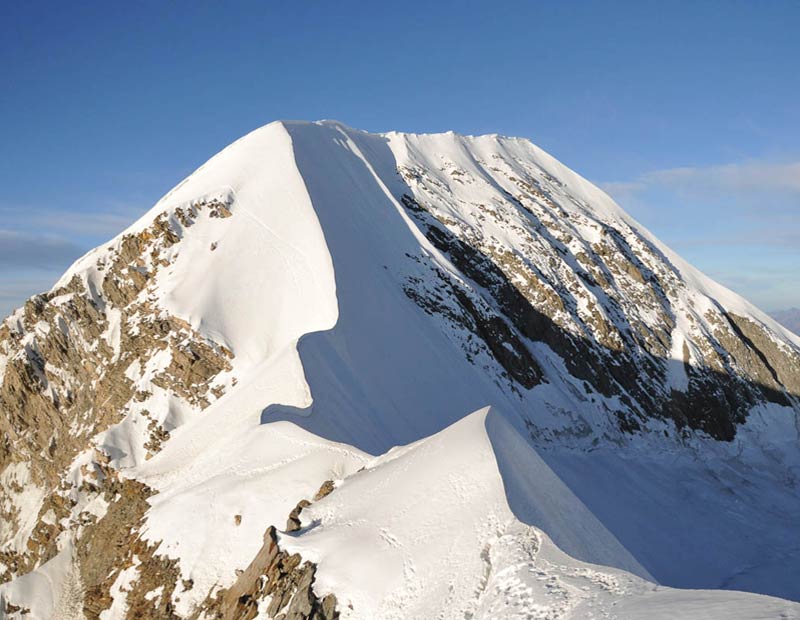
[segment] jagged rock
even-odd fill
[[[32,532],[33,536],[19,548],[0,551],[5,570],[0,575],[0,583],[31,570],[53,556],[55,537],[61,532],[59,523],[43,523],[42,518],[59,500],[60,475],[82,449],[89,445],[91,438],[123,419],[131,410],[147,418],[149,437],[144,444],[147,459],[158,452],[171,435],[163,426],[163,411],[157,419],[144,407],[155,386],[184,399],[199,410],[224,393],[224,385],[210,385],[218,376],[231,370],[231,353],[223,345],[206,341],[186,322],[164,312],[142,298],[160,270],[168,263],[159,253],[180,241],[177,224],[159,216],[152,225],[139,233],[125,235],[102,265],[102,290],[90,289],[78,275],[53,291],[33,297],[18,314],[0,324],[0,356],[8,356],[0,380],[0,432],[0,474],[15,462],[30,465],[30,484],[46,490],[47,497]],[[169,352],[170,364],[154,376],[150,386],[143,388],[131,380],[131,368],[143,367],[160,352]],[[203,206],[202,202],[183,212],[182,225],[190,225]],[[8,500],[11,490],[0,487],[0,504],[15,505]],[[108,335],[113,320],[119,322],[117,343]],[[13,509],[3,516],[10,523],[17,523],[18,518]],[[213,207],[216,213],[228,212],[218,200]]]
[[[297,505],[291,512],[287,520],[285,531],[288,532],[293,532],[301,529],[301,522],[299,516],[303,509],[312,503],[305,499],[300,501]]]
[[[303,561],[299,555],[288,553],[280,549],[275,528],[271,525],[264,533],[262,546],[253,560],[230,588],[218,591],[201,605],[195,617],[218,620],[250,620],[255,617],[260,601],[269,601],[266,610],[267,617],[289,620],[336,620],[339,616],[335,594],[328,594],[321,601],[313,591],[316,569],[313,563]]]
[[[320,488],[314,496],[312,501],[318,501],[328,495],[335,490],[335,483],[331,480],[327,480],[322,484]]]

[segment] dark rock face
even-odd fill
[[[588,208],[583,212],[563,208],[555,197],[563,186],[547,176],[523,178],[503,171],[500,163],[482,162],[494,175],[503,175],[519,189],[518,193],[506,192],[502,203],[464,205],[440,181],[421,168],[399,168],[398,173],[407,185],[399,200],[433,246],[461,273],[457,278],[443,272],[427,255],[413,258],[430,266],[432,276],[426,283],[410,278],[404,291],[420,308],[472,333],[506,373],[513,390],[529,390],[547,380],[531,344],[544,343],[562,362],[571,376],[583,381],[588,390],[620,403],[610,414],[623,432],[638,432],[648,418],[670,419],[680,429],[699,430],[718,440],[731,440],[753,406],[765,402],[797,407],[800,402],[800,353],[779,345],[766,327],[715,306],[701,314],[686,301],[688,292],[680,273],[651,242],[622,221],[599,220]],[[453,217],[447,205],[458,203],[458,211],[472,210],[473,218],[514,234],[518,240],[514,246],[486,233],[485,228]],[[675,359],[678,314],[693,336],[682,345],[682,359]],[[480,182],[456,167],[451,172],[459,183]],[[684,376],[679,386],[672,385],[670,376]],[[467,357],[471,362],[476,349],[465,346]]]
[[[314,496],[313,501],[318,501],[331,493],[335,490],[335,483],[331,480],[327,480],[322,484],[320,488]]]
[[[465,288],[437,268],[434,273],[439,283],[439,294],[449,296],[456,303],[448,305],[436,296],[421,294],[411,282],[405,289],[406,294],[430,314],[444,314],[450,320],[476,334],[508,374],[520,385],[529,389],[541,382],[542,374],[540,367],[513,327],[515,318],[523,320],[515,313],[511,323],[478,293]],[[489,292],[490,299],[499,300],[509,308],[522,299],[517,289],[510,285],[501,271],[475,249],[461,241],[436,223],[434,219],[426,216],[423,208],[410,196],[404,195],[401,201],[419,221],[428,239],[440,250],[448,255],[454,263],[470,278]],[[517,307],[531,308],[527,303]]]
[[[269,526],[263,535],[263,543],[255,557],[230,588],[220,590],[206,598],[192,618],[222,620],[251,620],[266,603],[266,617],[278,620],[336,620],[339,616],[336,597],[333,593],[320,598],[314,592],[313,588],[316,572],[316,565],[302,559],[299,554],[290,554],[280,548],[277,532],[273,526]],[[302,499],[288,516],[286,533],[296,532],[301,529],[300,514],[303,509],[311,505],[311,501]],[[312,501],[319,501],[335,490],[334,481],[328,480],[323,483]]]
[[[73,617],[97,620],[112,606],[114,584],[126,573],[126,618],[157,618],[167,620],[179,620],[173,609],[172,594],[191,589],[191,583],[181,582],[178,562],[159,553],[159,545],[143,540],[141,530],[149,505],[147,501],[155,492],[142,483],[124,478],[107,465],[107,458],[99,451],[86,467],[83,485],[77,491],[78,502],[72,498],[66,487],[47,497],[45,510],[54,511],[57,517],[71,517],[75,525],[72,535],[71,571],[66,581],[73,585],[71,601],[63,611]],[[55,537],[65,531],[60,519],[39,535],[51,543],[46,547],[40,539],[37,561],[44,562],[55,554]],[[25,618],[24,609],[13,601],[5,601],[5,612],[11,618]],[[106,504],[105,513],[100,517],[92,510],[77,510],[78,505],[86,505],[94,501]]]
[[[293,532],[298,531],[301,527],[300,514],[303,509],[312,504],[307,500],[301,500],[292,511],[287,519],[286,530],[288,532]]]
[[[265,532],[262,546],[254,559],[230,588],[219,592],[202,606],[196,617],[220,620],[250,620],[256,617],[260,602],[266,602],[266,616],[278,620],[336,620],[339,616],[336,607],[336,595],[330,594],[320,599],[312,592],[317,568],[314,564],[303,560],[298,554],[290,554],[280,549],[275,528],[271,526]]]
[[[180,586],[180,572],[177,561],[158,554],[158,546],[140,539],[140,531],[148,506],[147,499],[155,493],[143,484],[118,476],[114,470],[102,468],[102,478],[97,489],[110,501],[108,512],[77,538],[75,559],[84,591],[82,611],[87,620],[99,620],[103,612],[113,604],[111,591],[122,570],[135,568],[135,573],[128,586],[126,618],[158,617],[167,620],[179,620],[172,606],[172,595]],[[150,594],[159,588],[161,592],[157,597]]]

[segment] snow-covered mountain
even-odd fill
[[[31,299],[0,326],[0,580],[0,617],[52,619],[191,618],[709,618],[800,617],[800,505],[800,338],[684,262],[620,209],[607,195],[526,140],[496,136],[370,134],[327,121],[272,123],[233,143],[181,183],[127,231],[81,258],[49,292]]]

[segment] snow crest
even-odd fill
[[[147,300],[153,307],[180,319],[203,338],[232,352],[229,389],[199,413],[158,393],[147,402],[172,422],[162,450],[146,461],[131,420],[124,420],[98,438],[125,476],[153,489],[140,534],[177,564],[181,581],[193,585],[173,594],[172,609],[188,618],[209,594],[232,585],[258,552],[267,526],[282,527],[299,500],[311,499],[324,481],[334,481],[334,491],[302,510],[300,530],[280,534],[280,545],[317,565],[316,594],[336,594],[342,619],[668,617],[800,617],[800,606],[764,594],[800,600],[796,515],[800,511],[797,407],[792,404],[758,403],[731,443],[680,432],[672,421],[652,415],[634,435],[623,431],[614,417],[626,395],[603,395],[572,374],[552,344],[508,337],[494,347],[480,343],[478,317],[497,327],[485,283],[477,282],[421,223],[430,214],[464,236],[480,229],[482,239],[467,239],[513,264],[546,271],[502,249],[534,242],[521,223],[525,204],[516,196],[522,183],[562,220],[570,227],[553,245],[565,254],[601,243],[604,227],[620,226],[649,249],[646,259],[613,275],[633,287],[658,259],[662,275],[680,284],[672,328],[664,335],[665,383],[671,392],[687,391],[687,369],[704,353],[690,346],[691,339],[712,329],[705,318],[719,306],[761,325],[779,350],[798,351],[800,340],[758,310],[686,264],[622,211],[605,193],[526,140],[493,136],[366,134],[333,121],[272,123],[238,140],[203,165],[118,238],[84,256],[61,278],[62,287],[77,277],[104,305],[102,258],[128,234],[144,232],[158,216],[178,217],[178,209],[199,199],[222,201],[231,212],[225,222],[199,220],[167,259]],[[35,618],[74,617],[80,577],[66,536],[53,560],[0,588],[0,601],[28,607]],[[622,324],[597,286],[575,282],[575,306],[561,308],[546,286],[528,292],[552,303],[554,323],[606,337],[612,351]],[[125,618],[127,593],[138,578],[136,565],[119,572],[104,619]],[[540,365],[538,381],[522,387],[512,374],[520,342]],[[120,326],[112,320],[104,337],[118,356]],[[643,325],[656,325],[660,317],[646,308],[634,308]],[[37,488],[18,501],[29,512],[39,509]],[[499,207],[515,199],[522,206],[510,216]],[[130,366],[129,379],[156,371]],[[427,215],[414,216],[424,199]]]

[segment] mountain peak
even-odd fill
[[[623,591],[647,599],[653,592],[642,578],[681,588],[728,587],[800,598],[782,550],[799,507],[795,488],[800,407],[800,341],[750,304],[702,275],[646,231],[599,189],[526,140],[490,135],[366,133],[334,121],[275,121],[235,141],[184,180],[127,230],[77,261],[50,292],[34,297],[0,327],[0,402],[5,443],[0,446],[0,497],[3,507],[0,602],[49,618],[76,582],[83,584],[81,606],[120,618],[125,605],[146,617],[227,617],[248,600],[269,618],[293,606],[330,618],[419,617],[432,608],[443,617],[511,617],[535,603],[530,589],[553,609],[616,605]],[[454,506],[464,505],[464,558],[446,556]],[[491,594],[511,568],[525,585],[518,602]],[[548,594],[529,579],[536,570],[550,576],[564,595]],[[353,527],[376,539],[372,551],[359,553]],[[467,584],[476,597],[448,597],[448,584]],[[767,522],[760,537],[747,536],[744,524]],[[562,528],[558,515],[583,515]],[[281,573],[289,557],[307,560]],[[741,603],[721,597],[725,610]],[[593,595],[574,598],[585,586]]]

